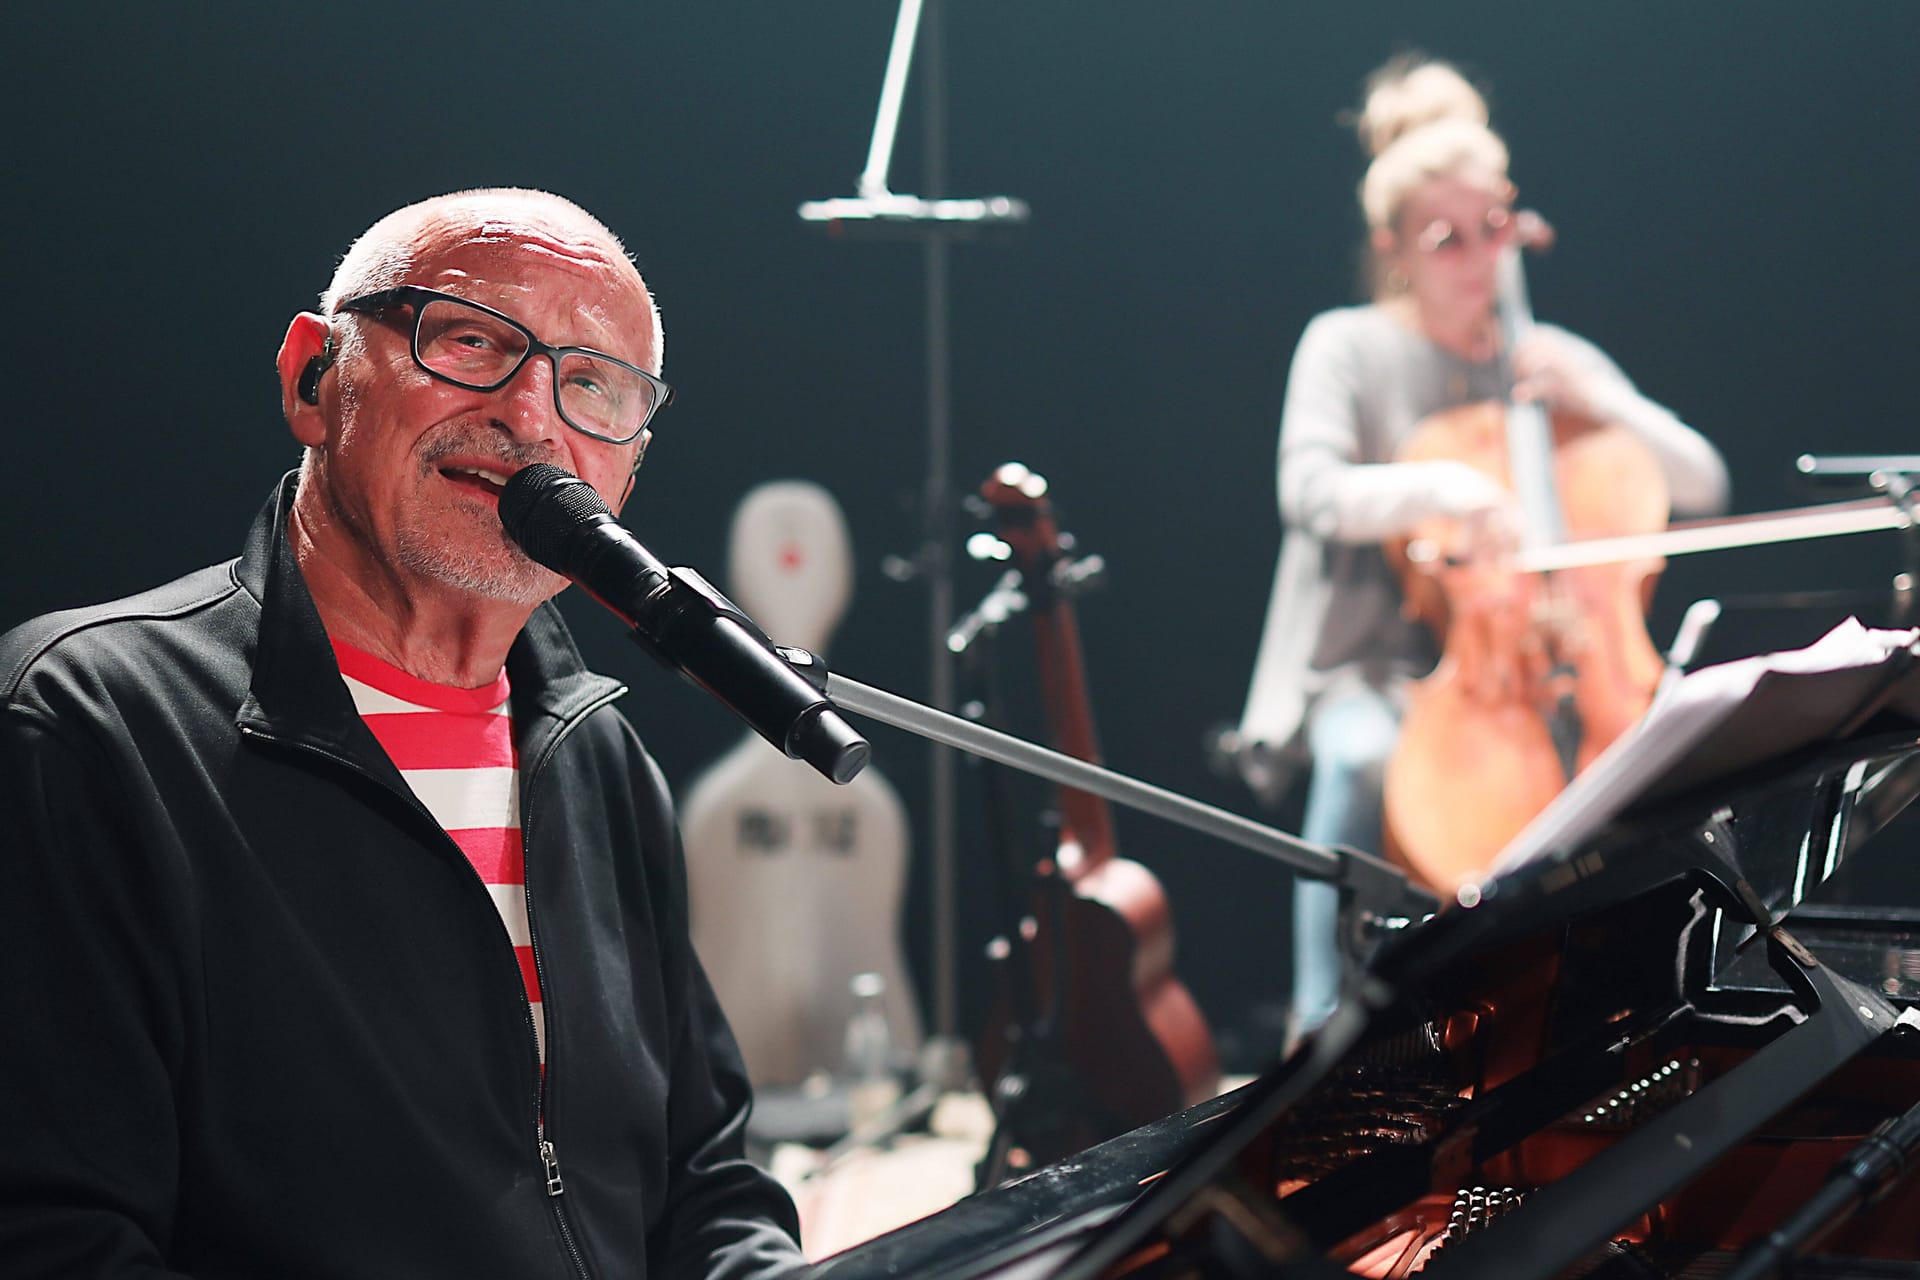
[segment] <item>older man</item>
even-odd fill
[[[0,1040],[0,1275],[26,1276],[471,1277],[758,1276],[799,1268],[792,1205],[741,1153],[748,1094],[737,1052],[688,941],[683,866],[667,790],[614,701],[621,686],[585,671],[549,598],[564,585],[505,537],[496,508],[504,479],[536,461],[577,473],[618,508],[664,401],[659,320],[649,290],[611,232],[573,204],[543,193],[494,190],[442,197],[388,215],[351,248],[317,312],[295,317],[278,355],[284,412],[305,457],[260,514],[240,557],[128,600],[35,620],[0,640],[0,1006],[9,1025]]]

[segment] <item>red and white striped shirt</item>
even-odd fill
[[[334,639],[333,647],[355,707],[419,800],[466,855],[488,889],[519,960],[542,1063],[545,1056],[545,1027],[526,907],[524,856],[519,819],[518,770],[509,703],[509,682],[504,670],[491,685],[476,689],[453,688],[423,681],[369,654]]]

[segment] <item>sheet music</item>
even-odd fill
[[[1920,630],[1875,630],[1850,617],[1808,647],[1732,661],[1690,672],[1664,690],[1635,727],[1616,740],[1504,849],[1488,871],[1491,879],[1581,845],[1633,803],[1670,796],[1812,743],[1846,736],[1876,712],[1888,711],[1920,724]],[[1461,890],[1478,895],[1478,885]]]

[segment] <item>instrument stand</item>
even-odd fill
[[[924,247],[928,449],[922,501],[923,535],[918,551],[911,559],[890,558],[889,575],[901,581],[918,577],[929,585],[929,699],[937,709],[953,706],[953,671],[945,642],[952,620],[949,349],[947,252],[950,240],[994,225],[1024,222],[1029,214],[1024,202],[1005,196],[970,199],[939,198],[945,184],[945,73],[940,33],[940,0],[901,0],[865,170],[859,175],[856,197],[802,203],[799,218],[837,233],[861,231],[920,240]],[[966,1086],[970,1072],[965,1043],[957,1034],[955,822],[956,812],[954,757],[937,744],[930,753],[930,854],[933,910],[934,1020],[921,1060],[921,1075],[953,1090]],[[925,182],[929,197],[894,194],[888,186],[888,175],[906,82],[916,43],[921,45]]]
[[[1091,1145],[1073,1140],[1077,1132],[1115,1133],[1124,1128],[1094,1102],[1092,1093],[1060,1048],[1068,997],[1064,966],[1066,899],[1072,888],[1054,867],[1049,854],[1058,846],[1057,820],[1038,824],[1047,838],[1042,847],[1024,837],[1023,809],[1004,770],[994,770],[984,779],[997,911],[1005,926],[989,943],[988,956],[994,966],[1004,1041],[987,1097],[995,1122],[987,1151],[975,1167],[975,1191],[987,1190],[1018,1174]],[[1005,721],[994,647],[1000,624],[1028,607],[1020,572],[1010,569],[974,610],[956,624],[948,640],[965,679],[965,716],[977,725]],[[1044,997],[1041,992],[1040,939],[1047,938],[1053,950]]]

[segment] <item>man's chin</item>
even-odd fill
[[[415,550],[412,555],[404,548],[402,557],[411,571],[455,589],[487,600],[531,609],[560,593],[568,584],[567,580],[535,563],[514,547],[503,547],[476,554],[461,554],[443,545]]]

